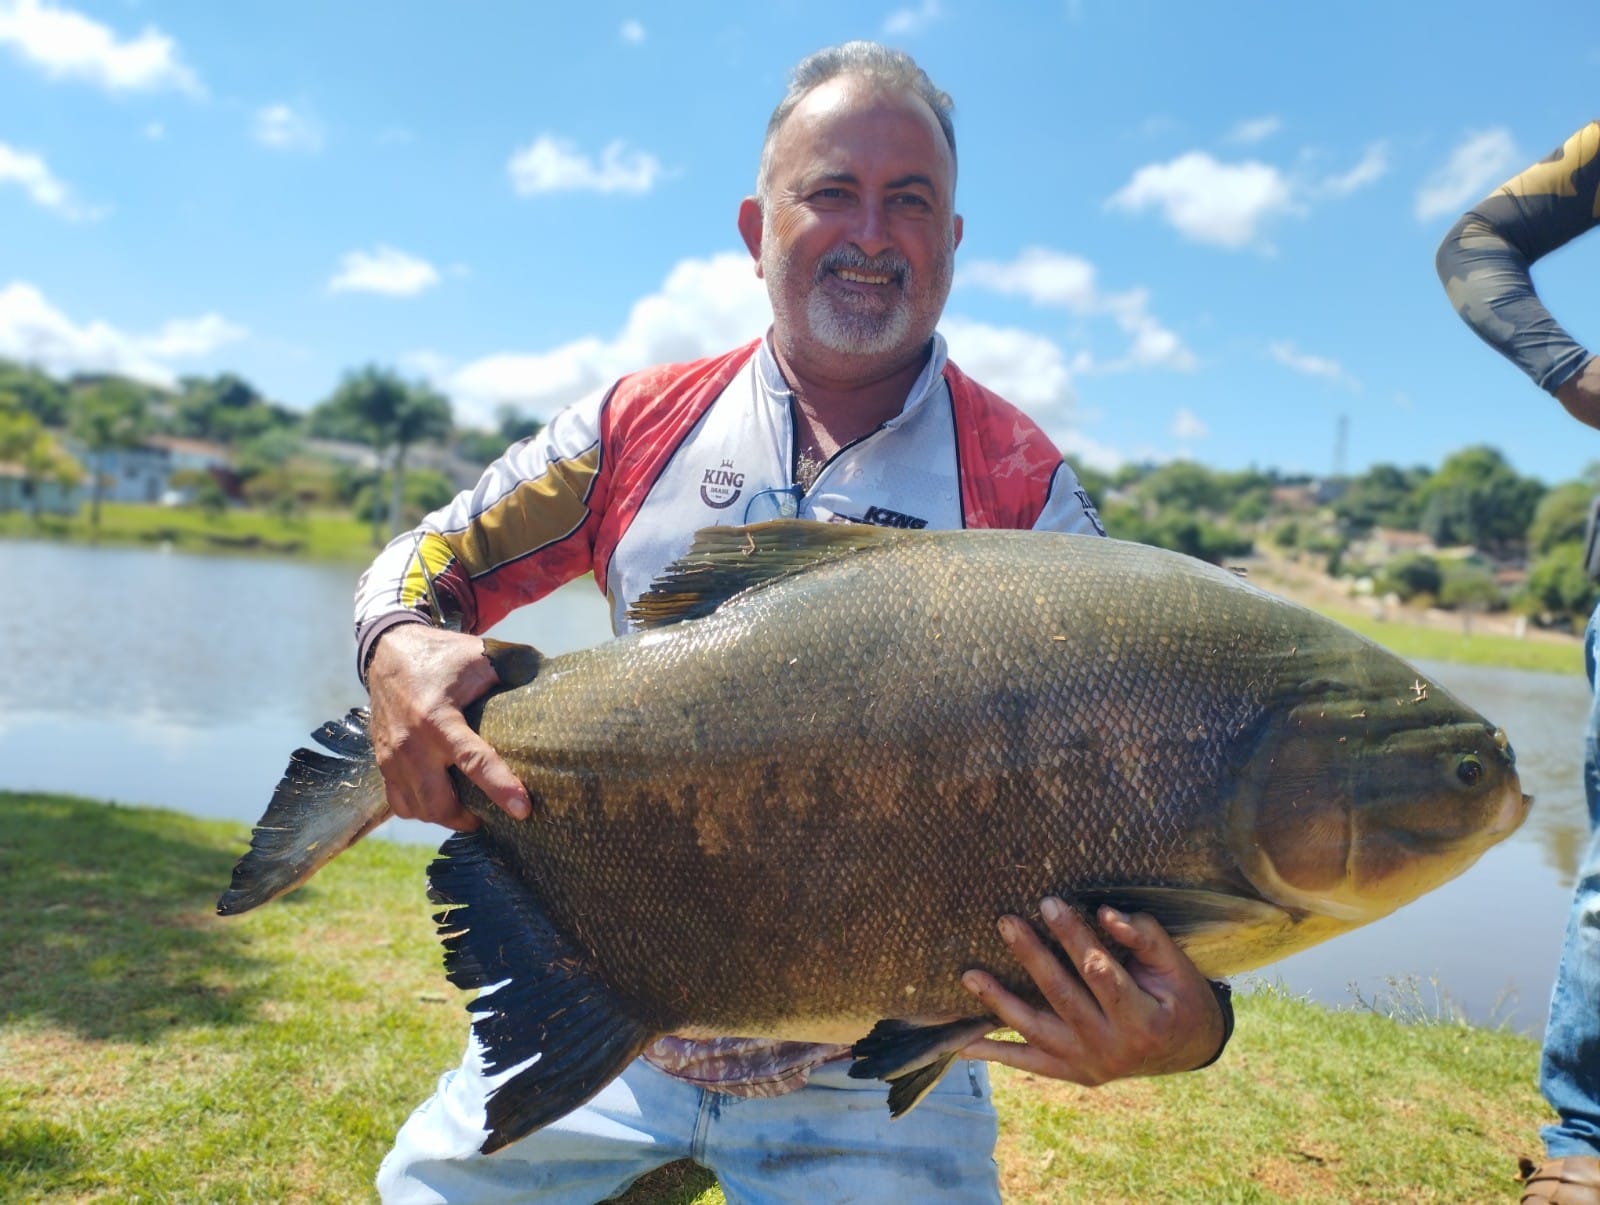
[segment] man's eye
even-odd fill
[[[898,194],[891,198],[894,204],[915,208],[927,208],[930,204],[927,199],[917,194]]]

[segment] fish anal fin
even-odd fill
[[[482,1047],[485,1067],[491,1074],[517,1070],[488,1096],[484,1153],[495,1151],[579,1107],[619,1074],[657,1034],[629,1014],[622,999],[607,987],[589,955],[550,922],[532,891],[478,832],[450,837],[429,869],[429,899],[447,908],[435,917],[445,950],[445,968],[451,982],[466,990],[487,988],[466,1007],[474,1014],[473,1031]]]
[[[998,1021],[986,1016],[927,1026],[890,1018],[879,1022],[867,1036],[852,1046],[854,1061],[848,1071],[849,1077],[861,1079],[876,1078],[890,1082],[888,1101],[892,1119],[900,1117],[916,1105],[937,1083],[963,1048],[997,1027]]]
[[[656,628],[708,615],[733,596],[811,567],[879,545],[917,537],[914,531],[851,523],[832,523],[785,518],[742,527],[710,527],[698,531],[688,552],[668,566],[629,609],[628,618],[638,628]]]

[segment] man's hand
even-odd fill
[[[461,710],[499,684],[480,638],[408,622],[388,629],[380,638],[368,669],[372,742],[385,784],[389,807],[397,816],[433,822],[462,832],[478,828],[480,821],[460,805],[447,772],[453,764],[486,793],[488,798],[514,818],[525,818],[532,809],[523,785],[492,747],[470,728]]]
[[[963,985],[978,996],[988,1010],[1025,1039],[1026,1044],[980,1039],[964,1049],[963,1056],[991,1060],[1040,1075],[1093,1087],[1123,1077],[1156,1075],[1193,1069],[1216,1055],[1223,1041],[1225,1023],[1212,987],[1156,921],[1144,913],[1129,917],[1105,907],[1098,918],[1105,932],[1131,952],[1126,967],[1105,950],[1081,916],[1052,897],[1041,904],[1045,923],[1079,973],[1075,976],[1027,923],[1016,917],[1001,918],[999,931],[1010,949],[1044,994],[1049,1007],[1037,1010],[1002,988],[992,976],[974,969],[963,976]]]
[[[1600,428],[1600,356],[1590,357],[1578,373],[1560,386],[1555,395],[1572,416],[1592,427]]]

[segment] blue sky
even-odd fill
[[[794,62],[819,46],[865,36],[907,49],[955,99],[965,237],[943,326],[958,363],[1035,414],[1069,453],[1093,465],[1188,456],[1218,467],[1331,472],[1342,417],[1346,472],[1383,462],[1434,465],[1469,443],[1497,445],[1517,469],[1555,484],[1600,459],[1600,441],[1469,334],[1446,305],[1432,266],[1434,247],[1461,210],[1599,113],[1600,27],[1590,3],[1159,4],[1152,0],[800,2],[724,5],[141,0],[0,0],[0,353],[60,372],[109,368],[156,380],[231,369],[297,408],[325,398],[345,371],[371,361],[429,379],[453,398],[461,421],[488,420],[504,401],[544,415],[629,368],[722,350],[763,330],[768,310],[733,224],[738,202],[751,189],[763,126]],[[1599,239],[1553,254],[1535,270],[1541,293],[1576,336],[1600,345]]]

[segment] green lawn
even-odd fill
[[[289,520],[266,512],[250,510],[227,511],[213,518],[192,507],[165,507],[145,504],[105,503],[98,530],[91,523],[87,505],[74,517],[43,516],[36,522],[20,511],[0,511],[0,538],[42,538],[121,545],[170,546],[188,551],[258,552],[360,562],[374,555],[370,526],[342,512],[312,512]]]
[[[58,796],[0,792],[0,900],[8,942],[0,968],[0,1199],[315,1202],[369,1199],[371,1177],[399,1123],[459,1054],[465,1030],[464,997],[444,982],[422,885],[429,849],[367,840],[294,895],[239,919],[219,920],[211,909],[247,836],[244,826]],[[1085,1090],[1002,1070],[996,1076],[1003,1128],[999,1156],[1008,1201],[1407,1202],[1513,1201],[1515,1156],[1534,1153],[1546,1111],[1533,1085],[1538,1047],[1529,1038],[1437,1020],[1397,1019],[1357,1006],[1332,1012],[1272,989],[1240,994],[1237,1037],[1220,1065],[1194,1074]],[[721,1200],[702,1175],[653,1183],[637,1201]]]

